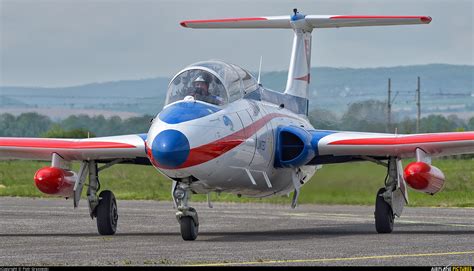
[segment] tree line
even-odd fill
[[[398,121],[397,112],[392,112],[392,119],[394,119],[390,125],[387,124],[387,107],[385,102],[374,100],[368,100],[366,101],[352,103],[342,115],[342,117],[338,117],[335,113],[328,110],[318,109],[312,110],[309,114],[309,118],[314,127],[318,129],[373,132],[384,132],[406,134],[412,134],[417,132],[416,125],[416,119],[406,117]],[[462,131],[474,131],[474,112],[471,117],[467,120],[462,119],[454,114],[447,116],[437,114],[433,114],[420,118],[419,133],[449,132]]]
[[[152,116],[148,115],[123,119],[117,116],[106,118],[103,116],[73,115],[57,122],[52,121],[49,117],[35,113],[24,113],[18,116],[5,113],[0,115],[0,136],[9,137],[33,137],[82,138],[100,136],[106,136],[126,134],[135,134],[148,132]]]
[[[152,116],[148,115],[123,119],[117,116],[106,118],[104,116],[72,115],[60,121],[52,121],[49,117],[35,113],[24,113],[17,116],[6,113],[0,115],[0,137],[35,137],[80,138],[129,134],[147,133]],[[408,118],[393,122],[388,128],[386,120],[386,105],[380,101],[371,100],[351,104],[341,118],[329,110],[316,109],[310,112],[309,119],[316,129],[375,132],[394,132],[407,134],[416,133],[416,120]],[[419,133],[466,131],[474,131],[474,116],[467,121],[459,118],[454,114],[447,117],[440,115],[429,115],[421,119]]]

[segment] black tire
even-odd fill
[[[385,188],[381,188],[377,193],[375,207],[375,225],[377,233],[390,233],[393,231],[394,221],[394,217],[393,212],[391,207],[384,199],[380,194],[383,194],[386,190]]]
[[[118,216],[117,206],[115,197],[113,193],[108,190],[103,190],[99,195],[99,203],[96,208],[97,226],[99,234],[104,235],[111,235],[115,234],[117,226]]]
[[[181,233],[183,240],[188,241],[192,241],[196,239],[198,235],[198,226],[196,226],[192,217],[188,216],[182,216],[180,220],[180,227]]]

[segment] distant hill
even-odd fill
[[[417,76],[421,77],[422,100],[424,112],[474,112],[474,66],[438,64],[357,69],[351,68],[340,68],[320,67],[312,68],[311,97],[310,107],[328,109],[339,111],[345,109],[347,105],[353,102],[370,99],[385,100],[387,96],[387,79],[392,78],[392,90],[396,100],[394,106],[394,110],[410,112],[414,110],[415,106],[414,102]],[[94,109],[131,112],[143,114],[156,114],[162,108],[169,78],[157,77],[158,78],[97,83],[69,87],[53,88],[0,86],[0,108],[30,108],[57,107],[73,109]],[[261,73],[263,86],[279,91],[283,90],[286,84],[287,71]]]
[[[2,112],[8,112],[9,108],[12,108],[11,112],[14,113],[29,111],[34,108],[33,112],[38,112],[37,108],[53,108],[67,109],[72,112],[77,109],[92,109],[114,111],[122,111],[127,113],[154,114],[160,110],[163,106],[167,87],[169,80],[168,78],[158,77],[158,78],[135,80],[130,80],[88,84],[77,86],[52,88],[32,87],[12,87],[8,86],[0,87],[0,108]]]
[[[134,80],[128,80],[88,84],[76,86],[51,88],[35,87],[22,87],[0,86],[0,95],[5,96],[18,96],[16,95],[25,96],[31,95],[34,96],[46,96],[69,97],[116,97],[125,98],[123,97],[140,98],[162,96],[166,89],[169,79],[162,77],[157,78]]]
[[[15,99],[11,98],[7,96],[0,96],[0,108],[4,107],[21,106],[25,106],[26,104],[22,102]]]
[[[379,93],[386,94],[387,84],[387,79],[392,78],[392,88],[395,90],[412,90],[416,89],[416,80],[419,75],[422,80],[422,88],[425,93],[435,93],[444,92],[451,93],[466,92],[470,93],[474,91],[474,66],[462,65],[431,64],[429,65],[403,66],[374,68],[362,68],[358,69],[350,68],[341,68],[319,67],[311,69],[311,88],[312,92],[316,91],[318,95],[327,96],[325,95],[338,96],[342,92],[351,92],[364,94],[375,93]],[[264,73],[262,77],[262,82],[271,89],[280,89],[285,86],[286,82],[287,72],[276,72]]]

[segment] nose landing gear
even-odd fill
[[[180,229],[183,240],[188,241],[192,241],[196,239],[198,235],[199,223],[197,212],[194,208],[188,206],[188,202],[190,195],[190,190],[189,185],[184,183],[180,183],[175,185],[172,193],[173,199],[177,207],[178,211],[176,214],[176,217],[180,225]]]

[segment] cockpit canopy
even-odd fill
[[[165,105],[181,100],[188,96],[194,97],[194,99],[221,106],[239,99],[258,88],[258,84],[254,77],[247,71],[235,65],[226,63],[221,61],[214,60],[195,63],[187,67],[173,78],[169,85]]]

